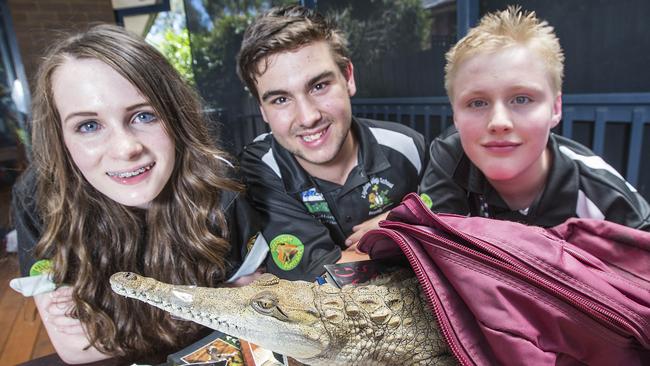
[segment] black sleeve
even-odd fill
[[[250,205],[244,193],[225,192],[222,198],[225,202],[224,214],[228,223],[229,241],[233,249],[233,256],[237,262],[241,263],[248,253],[249,250],[261,228],[261,221],[257,212]]]
[[[336,262],[341,256],[340,248],[331,237],[326,227],[319,221],[308,213],[305,207],[298,199],[291,196],[285,191],[283,181],[267,166],[258,158],[245,150],[241,160],[242,170],[251,202],[259,212],[264,222],[262,233],[268,242],[270,251],[267,261],[267,271],[285,279],[312,281],[324,272],[323,265]]]
[[[605,213],[605,219],[611,221],[620,223],[626,226],[650,232],[650,207],[645,199],[637,192],[631,192],[628,196],[619,197],[613,204],[609,206]]]
[[[42,233],[42,221],[37,212],[36,195],[36,179],[33,169],[28,169],[14,185],[12,195],[12,212],[13,220],[17,233],[19,262],[20,266],[21,276],[28,276],[30,268],[36,261],[33,251]]]
[[[456,183],[453,178],[454,173],[460,161],[464,155],[458,136],[443,134],[431,143],[429,151],[429,160],[419,187],[419,192],[425,203],[430,200],[431,204],[430,209],[435,212],[451,213],[464,215],[468,215],[470,211],[467,195],[467,191]]]
[[[646,200],[630,185],[620,176],[615,176],[604,170],[585,172],[587,169],[583,167],[581,182],[581,188],[588,199],[595,204],[604,216],[605,220],[610,221],[641,230],[650,231],[650,206]]]

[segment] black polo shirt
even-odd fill
[[[459,134],[452,128],[433,141],[430,147],[430,159],[421,183],[420,192],[426,202],[430,200],[432,211],[475,216],[481,216],[513,221],[544,227],[549,227],[557,225],[572,217],[603,219],[643,230],[650,230],[650,207],[644,198],[613,168],[583,145],[559,135],[551,134],[548,143],[552,158],[552,165],[543,191],[526,211],[511,210],[478,168],[474,165],[463,151]]]
[[[270,134],[260,135],[253,143],[246,146],[241,158],[241,166],[248,193],[254,206],[259,210],[265,222],[263,233],[269,242],[270,255],[267,261],[267,270],[283,278],[311,280],[324,272],[323,265],[338,262],[346,238],[351,234],[354,226],[393,208],[407,193],[416,191],[425,165],[426,147],[422,135],[401,124],[353,118],[351,130],[358,143],[358,165],[351,170],[343,186],[310,176],[300,165],[292,154],[281,146]]]

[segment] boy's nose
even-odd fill
[[[497,103],[493,108],[488,125],[488,130],[495,133],[500,132],[508,132],[513,128],[513,124],[510,115],[505,107]]]
[[[297,106],[298,120],[301,126],[306,127],[310,127],[316,124],[321,118],[321,114],[318,108],[314,104],[313,102],[307,99],[303,99],[305,100],[298,101]]]

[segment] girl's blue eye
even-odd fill
[[[532,99],[526,96],[518,96],[514,98],[514,103],[517,104],[526,104],[530,102],[531,100]]]
[[[95,121],[86,121],[81,124],[77,127],[77,131],[81,132],[82,133],[89,133],[97,131],[100,127],[98,123]]]
[[[134,122],[141,123],[148,123],[152,122],[156,120],[156,116],[152,113],[148,112],[140,112],[142,113],[138,113],[135,117]]]

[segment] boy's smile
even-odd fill
[[[346,164],[351,156],[357,158],[346,147],[352,146],[352,137],[349,132],[352,118],[350,98],[356,91],[351,63],[348,68],[348,75],[344,75],[338,67],[326,42],[320,41],[306,45],[296,50],[281,52],[268,57],[268,66],[257,80],[257,85],[260,96],[260,109],[265,120],[269,125],[276,140],[286,149],[290,151],[304,168],[312,174],[333,165]]]
[[[497,190],[515,187],[525,188],[542,187],[551,163],[546,147],[550,131],[561,119],[561,92],[552,90],[551,78],[542,58],[531,46],[515,46],[487,53],[480,53],[469,58],[460,64],[453,80],[453,92],[451,96],[455,125],[459,132],[464,151]]]

